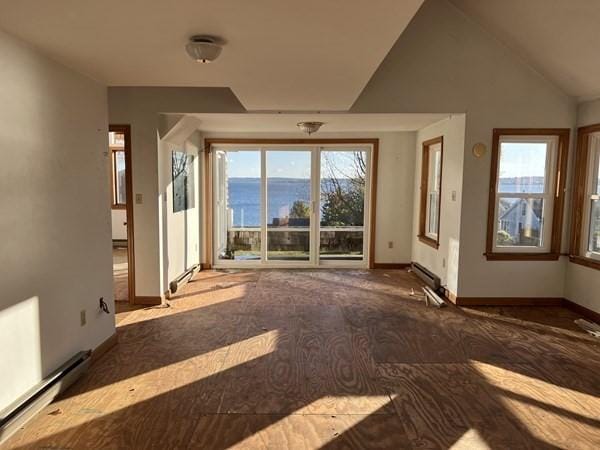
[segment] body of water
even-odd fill
[[[260,197],[261,183],[260,178],[228,178],[228,205],[233,211],[233,227],[260,227]],[[299,200],[310,203],[310,180],[295,178],[269,178],[267,187],[268,205],[267,215],[268,223],[272,223],[273,218],[285,217],[289,215],[289,211],[295,201]],[[500,192],[519,192],[540,193],[544,192],[544,177],[531,177],[529,178],[500,178]]]
[[[228,183],[228,205],[233,211],[233,226],[238,227],[260,227],[261,182],[259,178],[229,178]],[[268,223],[272,223],[273,218],[284,217],[288,216],[290,209],[295,201],[303,201],[309,204],[310,200],[310,180],[293,178],[269,178],[267,188],[267,213]]]

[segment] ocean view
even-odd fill
[[[233,227],[260,227],[260,178],[237,178],[233,177],[228,179],[228,191],[229,195],[228,206],[233,209]],[[310,180],[298,178],[278,178],[270,177],[268,181],[268,208],[267,213],[268,223],[272,223],[273,218],[284,217],[289,214],[289,209],[295,200],[310,202]],[[531,193],[541,193],[544,189],[544,177],[532,177],[526,179],[509,178],[500,178],[500,192],[521,192],[525,189]]]
[[[260,178],[228,178],[228,191],[229,195],[228,204],[233,210],[233,227],[260,227]],[[272,218],[283,217],[289,214],[289,209],[295,200],[299,200],[310,203],[310,180],[295,178],[269,178],[267,187],[268,195],[268,206],[267,211],[268,223],[272,223]]]

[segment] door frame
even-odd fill
[[[126,207],[127,233],[127,249],[128,271],[128,302],[131,306],[135,304],[135,262],[134,239],[133,181],[132,178],[132,157],[131,134],[131,125],[109,124],[109,132],[114,132],[123,133],[124,137],[124,142],[125,162],[126,166],[125,170],[126,186]]]
[[[378,159],[379,139],[375,138],[369,139],[352,139],[348,138],[338,139],[272,139],[218,138],[207,138],[204,142],[203,182],[205,195],[203,208],[204,216],[204,261],[203,268],[212,268],[214,264],[214,219],[213,203],[214,199],[213,162],[212,151],[214,146],[223,145],[245,145],[268,146],[277,145],[296,146],[341,145],[371,145],[370,160],[370,181],[368,202],[369,206],[369,211],[367,228],[368,244],[368,254],[367,267],[371,269],[375,268],[376,211]],[[327,268],[327,264],[318,266]],[[281,269],[287,265],[281,265]]]

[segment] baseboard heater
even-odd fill
[[[184,285],[197,274],[200,270],[200,265],[198,264],[193,266],[187,270],[181,275],[176,279],[169,284],[169,288],[168,295],[169,297],[175,293]]]
[[[0,412],[0,444],[7,439],[37,413],[51,402],[71,385],[89,368],[91,351],[83,351],[78,353],[7,407]]]
[[[436,275],[421,265],[417,263],[413,262],[411,265],[412,272],[416,275],[426,284],[430,287],[437,293],[439,291],[441,284],[440,278]]]

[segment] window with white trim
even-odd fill
[[[565,191],[565,177],[567,166],[570,129],[534,129],[516,128],[514,129],[494,129],[489,194],[487,235],[485,256],[489,260],[555,260],[560,257]]]
[[[600,260],[600,133],[595,133],[590,136],[589,158],[588,163],[587,190],[585,198],[584,212],[587,220],[585,220],[587,235],[585,256],[591,258]]]
[[[549,251],[550,245],[553,199],[554,170],[556,163],[557,138],[552,136],[500,136],[499,142],[496,187],[494,242],[494,252],[532,252]]]
[[[419,232],[418,238],[422,242],[435,248],[439,247],[440,214],[441,202],[442,167],[443,163],[443,138],[442,136],[423,142],[422,147],[422,163],[421,182]]]

